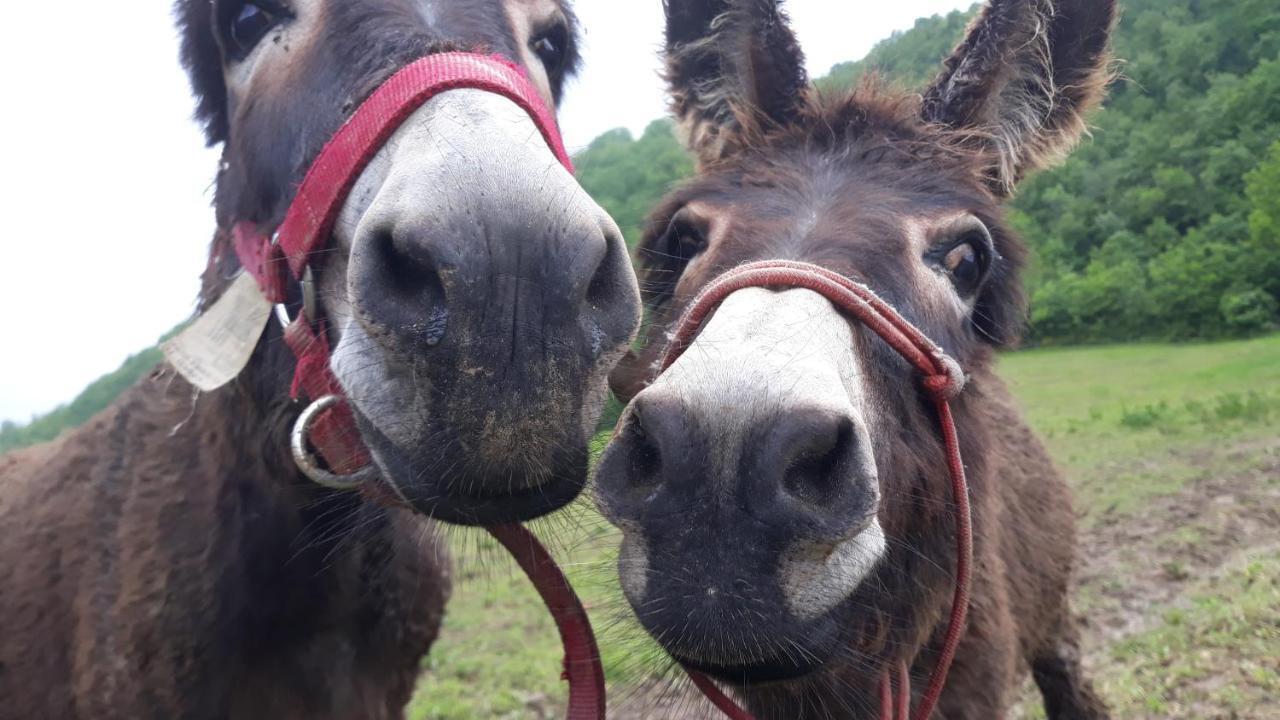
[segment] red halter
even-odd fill
[[[329,245],[331,230],[355,182],[371,160],[406,119],[430,99],[446,91],[465,88],[482,90],[506,97],[528,113],[561,164],[572,173],[574,168],[565,150],[554,118],[521,68],[500,56],[453,52],[428,55],[400,69],[371,94],[323,148],[307,172],[276,233],[261,233],[253,223],[240,222],[233,227],[234,248],[245,270],[254,276],[268,301],[285,303],[289,276],[303,283],[313,255]],[[303,312],[286,326],[285,340],[298,359],[291,392],[295,399],[305,396],[314,402],[327,397],[342,397],[344,393],[329,369],[330,347],[315,308],[304,306]],[[371,461],[357,434],[351,410],[343,401],[322,408],[309,425],[310,441],[335,473],[351,474]]]
[[[367,449],[362,445],[342,389],[329,368],[330,348],[321,317],[306,296],[311,255],[327,248],[333,226],[351,189],[363,170],[402,123],[428,100],[451,89],[477,89],[501,95],[526,110],[560,163],[572,173],[574,168],[562,142],[555,119],[520,67],[500,56],[453,52],[429,55],[402,68],[376,89],[327,143],[309,169],[276,233],[261,233],[253,223],[239,222],[233,229],[234,248],[244,269],[256,279],[266,299],[278,304],[286,302],[289,277],[304,284],[304,308],[285,328],[285,341],[298,359],[290,395],[296,399],[305,396],[313,403],[302,415],[294,439],[295,458],[310,441],[338,479],[354,476],[371,463]],[[487,528],[511,553],[534,584],[557,623],[565,649],[563,677],[570,682],[567,718],[585,720],[604,717],[605,685],[599,653],[585,610],[549,554],[529,531],[517,524]],[[372,488],[368,494],[385,504],[402,504],[387,492]]]
[[[800,288],[818,292],[840,310],[870,328],[923,375],[923,386],[935,403],[944,442],[956,509],[956,576],[950,620],[940,656],[914,716],[917,720],[927,720],[940,696],[966,622],[972,557],[972,537],[968,490],[957,434],[948,402],[962,391],[966,378],[958,363],[869,289],[825,268],[807,263],[775,260],[749,263],[724,273],[703,289],[686,310],[660,365],[664,371],[694,342],[704,322],[729,295],[747,287]],[[897,699],[887,668],[880,677],[881,720],[909,720],[910,687],[906,661],[897,665]],[[733,720],[750,720],[751,716],[701,673],[685,668],[694,683],[718,709]]]

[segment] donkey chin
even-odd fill
[[[794,678],[818,670],[847,645],[848,607],[885,552],[885,535],[876,514],[881,500],[860,368],[848,322],[821,296],[806,290],[745,289],[727,298],[684,354],[632,402],[597,470],[598,502],[605,516],[624,531],[619,567],[624,591],[645,629],[680,662],[729,682],[754,683]]]
[[[339,218],[334,234],[339,249],[320,279],[320,296],[337,338],[331,366],[352,403],[361,433],[384,477],[411,505],[442,520],[463,524],[490,524],[530,519],[555,510],[578,496],[587,476],[587,444],[603,406],[608,373],[632,340],[639,323],[639,294],[620,231],[555,158],[526,112],[507,100],[481,91],[454,89],[429,101],[399,129],[359,178]]]

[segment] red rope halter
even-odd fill
[[[968,608],[972,555],[972,535],[968,488],[957,434],[949,403],[963,388],[966,379],[958,363],[871,290],[825,268],[807,263],[771,260],[742,265],[716,278],[695,298],[678,323],[673,340],[665,352],[660,368],[665,371],[694,342],[704,322],[732,292],[751,287],[808,289],[825,297],[837,308],[872,330],[923,375],[922,384],[933,400],[941,429],[956,508],[956,579],[949,622],[939,658],[915,713],[915,720],[927,720],[938,702],[965,626]],[[898,663],[896,699],[888,668],[881,675],[879,688],[882,720],[908,720],[911,694],[907,662]],[[733,720],[748,720],[752,717],[704,675],[686,667],[689,677],[713,704]]]

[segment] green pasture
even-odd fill
[[[1248,341],[1179,345],[1150,344],[1026,351],[1008,355],[1001,361],[1001,371],[1020,400],[1026,414],[1072,482],[1079,508],[1089,522],[1138,509],[1144,498],[1177,490],[1203,466],[1205,456],[1220,456],[1222,450],[1255,436],[1274,433],[1280,422],[1280,334]],[[1234,459],[1214,457],[1215,467]]]
[[[1084,534],[1095,524],[1141,512],[1146,501],[1175,492],[1204,469],[1261,462],[1246,449],[1280,427],[1280,334],[1255,340],[1195,345],[1146,345],[1022,351],[1002,358],[1001,370],[1074,486]],[[409,715],[416,720],[491,717],[557,717],[564,691],[560,678],[561,651],[554,626],[525,579],[494,543],[475,531],[447,530],[455,560],[454,593],[442,636],[426,662]],[[1162,614],[1156,626],[1114,645],[1101,684],[1118,717],[1162,717],[1180,707],[1171,673],[1181,673],[1177,688],[1209,687],[1204,692],[1237,693],[1240,707],[1280,692],[1274,649],[1280,646],[1280,555],[1270,547],[1240,566],[1194,584],[1175,606],[1152,611]],[[613,698],[622,698],[651,674],[670,672],[670,667],[631,623],[614,584],[613,556],[617,534],[582,500],[567,512],[534,525],[535,532],[549,541],[595,618]],[[1222,663],[1230,663],[1232,684],[1215,689],[1212,676],[1223,671]]]

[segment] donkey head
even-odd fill
[[[639,298],[622,237],[611,219],[589,198],[557,160],[528,114],[509,99],[478,90],[458,88],[435,96],[404,122],[359,177],[343,207],[325,254],[315,260],[320,311],[334,345],[331,367],[351,402],[362,435],[384,477],[421,510],[458,523],[488,523],[533,517],[554,509],[575,497],[586,479],[587,443],[603,403],[607,375],[638,326]],[[279,223],[312,159],[362,100],[396,70],[430,53],[456,49],[500,54],[521,65],[548,105],[555,103],[578,62],[576,22],[566,0],[178,0],[184,56],[210,142],[224,145],[216,195],[218,231],[202,302],[216,298],[239,266],[229,247],[229,228],[245,220],[269,228]],[[274,374],[265,382],[276,396],[287,393],[287,374]],[[264,341],[268,353],[279,349],[279,337]]]
[[[840,97],[825,97],[808,86],[799,49],[776,0],[669,1],[667,9],[667,69],[675,113],[699,162],[699,175],[660,204],[641,247],[643,284],[656,319],[647,350],[629,358],[613,377],[617,393],[634,398],[598,468],[599,505],[624,534],[619,570],[626,595],[645,628],[678,660],[729,681],[747,683],[805,676],[819,669],[888,659],[877,654],[924,641],[948,600],[951,545],[947,476],[935,418],[910,366],[876,336],[810,290],[753,288],[734,292],[704,324],[696,340],[663,376],[650,380],[672,322],[698,291],[723,271],[749,261],[781,258],[818,264],[868,286],[976,375],[988,366],[992,348],[1016,342],[1024,313],[1018,275],[1025,251],[1003,222],[1000,206],[1019,178],[1067,151],[1084,130],[1082,115],[1099,101],[1107,76],[1112,0],[992,0],[924,96],[896,93],[870,81]],[[955,404],[970,471],[981,475],[980,381]]]

